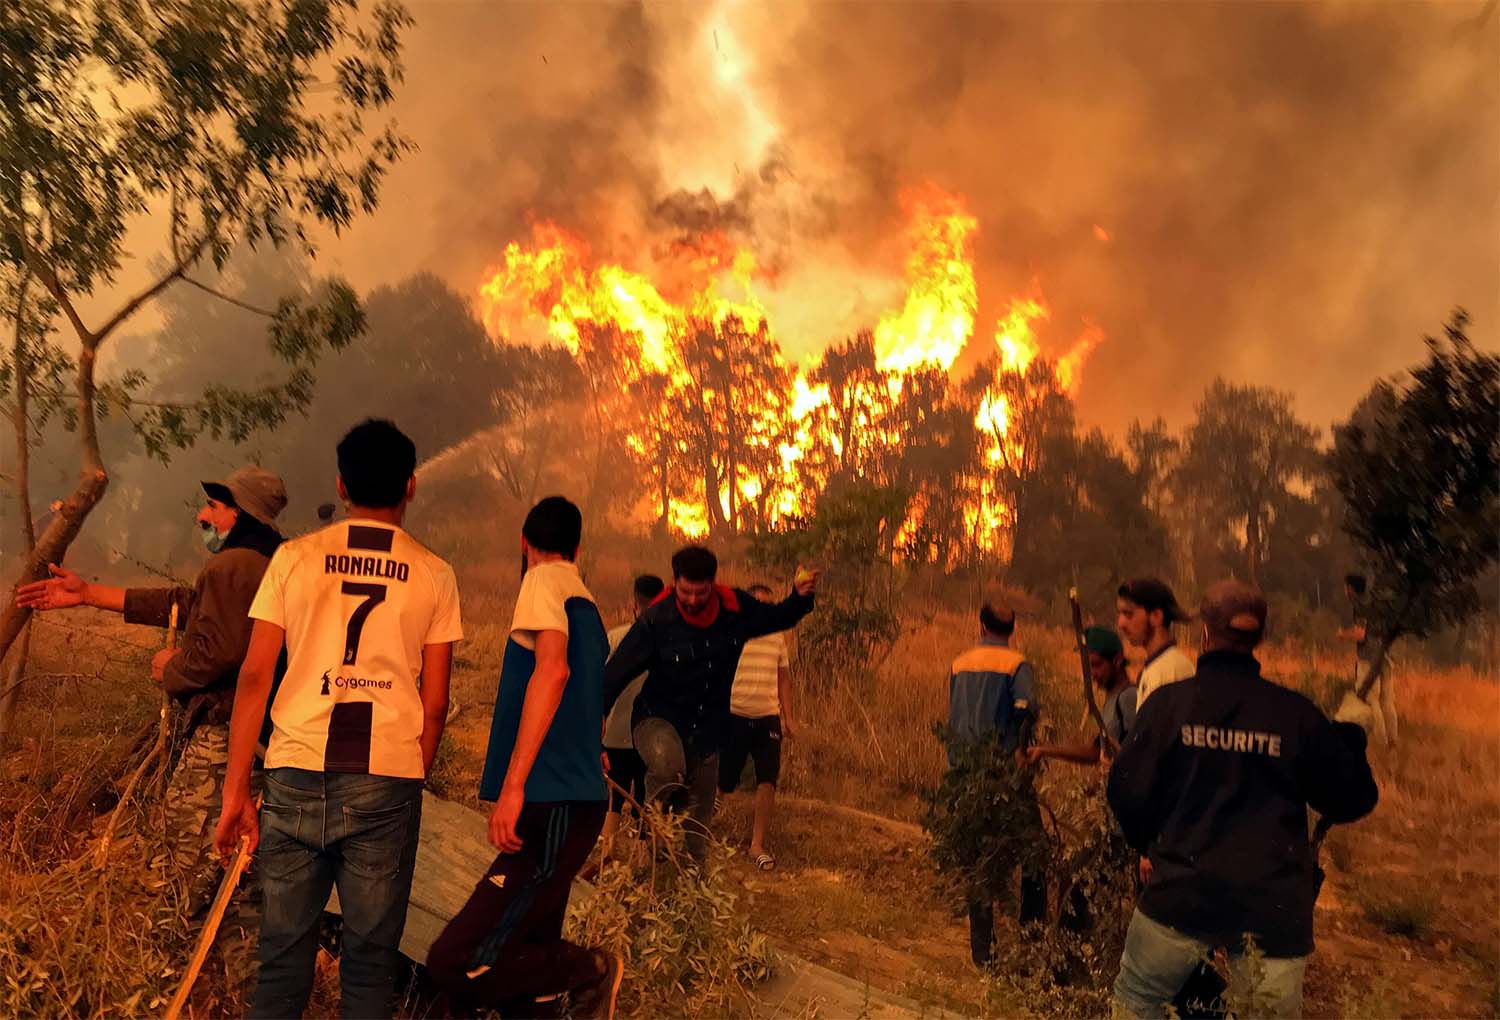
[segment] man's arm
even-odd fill
[[[255,620],[249,646],[239,673],[230,723],[228,759],[222,797],[223,805],[215,836],[215,845],[222,858],[227,858],[234,850],[242,835],[249,838],[248,850],[253,853],[258,844],[258,821],[250,792],[251,766],[284,637],[284,628],[261,620]]]
[[[1363,729],[1354,723],[1331,722],[1320,716],[1311,733],[1305,738],[1306,752],[1299,756],[1298,767],[1300,783],[1309,806],[1331,822],[1343,824],[1355,821],[1371,812],[1378,801],[1378,791],[1366,754],[1367,739]]]
[[[608,716],[616,701],[635,678],[648,671],[654,664],[656,651],[654,634],[644,616],[637,618],[608,659],[605,667],[603,684],[604,702],[604,716]]]
[[[1043,758],[1062,760],[1084,765],[1095,764],[1099,761],[1100,751],[1097,741],[1091,743],[1039,745],[1029,748],[1028,759],[1032,764]]]
[[[779,711],[783,731],[788,735],[794,735],[797,729],[792,705],[790,675],[789,667],[785,665],[778,665],[778,695]]]
[[[86,582],[74,572],[56,564],[48,564],[50,578],[19,586],[16,590],[16,605],[40,611],[47,611],[83,606],[121,612],[125,609],[126,589]],[[164,614],[159,625],[165,625],[167,620]]]
[[[793,591],[782,602],[771,604],[761,602],[752,596],[741,594],[739,600],[744,637],[748,640],[769,634],[790,630],[814,608],[814,596],[810,594],[805,596]]]
[[[248,649],[252,627],[248,613],[257,589],[246,574],[237,574],[223,558],[215,557],[200,575],[196,597],[189,601],[194,610],[190,616],[179,615],[188,622],[178,652],[166,660],[161,677],[164,691],[176,695],[186,694],[215,685],[242,662]],[[127,594],[127,606],[133,603],[132,592]]]
[[[516,827],[525,796],[525,785],[542,743],[546,736],[561,700],[569,677],[567,654],[568,635],[559,631],[543,630],[536,633],[535,665],[527,686],[515,741],[499,798],[491,815],[489,829],[491,843],[504,853],[515,853],[521,849],[522,842],[516,834]]]
[[[1016,668],[1012,681],[1012,710],[1020,719],[1016,753],[1017,765],[1026,764],[1026,752],[1031,745],[1040,707],[1038,703],[1034,670],[1029,662],[1024,661]]]
[[[423,711],[423,727],[420,739],[424,776],[429,776],[444,728],[448,711],[453,642],[425,644],[422,651],[420,694]]]

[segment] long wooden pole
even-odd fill
[[[213,943],[238,883],[251,860],[251,855],[248,851],[248,836],[242,836],[235,854],[221,882],[203,927],[196,942],[184,976],[164,1016],[164,1020],[177,1020]]]
[[[1068,593],[1076,645],[1080,660],[1084,698],[1090,716],[1097,727],[1103,744],[1111,755],[1118,753],[1119,745],[1108,732],[1096,698],[1090,669],[1081,609],[1076,587],[1070,587]]]

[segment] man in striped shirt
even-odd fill
[[[776,862],[765,846],[780,769],[782,737],[796,735],[790,701],[789,658],[785,633],[774,633],[747,641],[741,653],[731,692],[731,718],[725,745],[720,757],[720,789],[725,795],[735,791],[748,758],[753,760],[756,779],[754,816],[749,854],[758,870],[773,870]],[[748,588],[750,595],[767,602],[773,594],[767,586],[757,585]]]

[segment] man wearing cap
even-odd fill
[[[1137,688],[1131,684],[1126,667],[1122,643],[1116,632],[1106,627],[1094,626],[1086,629],[1084,643],[1088,658],[1091,680],[1104,696],[1101,711],[1106,732],[1117,746],[1123,742],[1135,720],[1137,708]],[[1096,734],[1091,739],[1075,745],[1036,745],[1029,749],[1028,758],[1033,763],[1050,758],[1088,765],[1099,763],[1105,751],[1102,738]]]
[[[61,565],[49,565],[52,578],[18,588],[17,603],[43,611],[84,606],[121,612],[127,622],[159,627],[168,626],[174,604],[182,637],[176,648],[160,650],[152,659],[151,675],[182,708],[180,730],[187,738],[166,795],[168,837],[176,870],[188,883],[190,909],[195,913],[205,907],[217,883],[212,836],[220,808],[228,751],[228,725],[238,671],[248,649],[251,627],[248,611],[273,553],[283,540],[273,522],[288,503],[284,485],[277,475],[251,464],[219,480],[201,483],[207,499],[196,517],[203,545],[210,554],[193,587],[125,588],[89,583]],[[257,929],[252,886],[248,883],[220,930],[229,936],[239,926],[246,937],[220,939],[227,962],[236,979],[246,979],[254,968],[247,940]]]
[[[1146,658],[1137,682],[1137,702],[1143,706],[1152,693],[1166,685],[1193,676],[1194,663],[1176,644],[1171,631],[1172,624],[1188,621],[1190,617],[1179,605],[1170,587],[1159,579],[1143,577],[1121,585],[1117,594],[1117,625],[1121,635],[1132,644],[1144,650]]]
[[[1373,810],[1378,794],[1365,754],[1365,733],[1355,725],[1330,722],[1307,697],[1264,679],[1253,653],[1263,637],[1267,611],[1261,594],[1240,581],[1222,581],[1208,589],[1202,604],[1203,649],[1194,678],[1162,688],[1142,710],[1110,773],[1107,797],[1134,849],[1149,855],[1154,869],[1130,923],[1114,993],[1116,1017],[1158,1018],[1206,952],[1226,948],[1238,991],[1253,996],[1255,1016],[1300,1017],[1306,958],[1313,948],[1313,911],[1320,875],[1307,824],[1308,807],[1332,824],[1353,822]],[[1252,937],[1261,955],[1258,966],[1246,962],[1246,936]]]
[[[1002,751],[1015,755],[1017,767],[1024,766],[1039,708],[1034,669],[1021,653],[1009,646],[1016,622],[1015,612],[1007,606],[985,603],[979,611],[980,642],[957,658],[950,669],[948,732],[953,743],[948,747],[949,767],[957,765],[959,743],[984,739],[998,731]],[[971,958],[976,967],[989,966],[994,948],[994,910],[991,902],[972,900],[969,904]],[[1019,923],[1024,924],[1045,921],[1046,899],[1045,876],[1026,866],[1022,869]],[[1023,840],[1043,838],[1038,807],[1026,816],[1035,818],[1035,831],[1019,834]]]

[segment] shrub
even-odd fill
[[[652,807],[645,823],[657,838],[655,859],[638,866],[612,858],[599,871],[592,895],[574,907],[568,922],[569,939],[618,952],[626,962],[628,979],[621,991],[620,1014],[630,1016],[749,1016],[753,1010],[748,988],[770,976],[775,961],[767,936],[752,929],[725,870],[729,849],[713,841],[702,865],[689,861],[681,852],[682,822],[675,816],[665,816]],[[629,821],[623,822],[614,842],[617,848],[634,843],[638,830]]]

